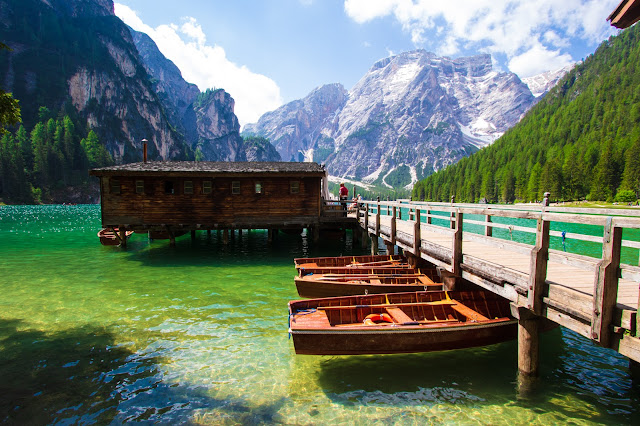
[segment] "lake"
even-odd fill
[[[598,347],[571,331],[559,328],[545,334],[541,341],[541,376],[530,394],[519,397],[517,389],[517,346],[515,341],[483,348],[425,354],[358,356],[296,356],[287,333],[287,301],[298,298],[294,284],[293,257],[365,254],[347,233],[346,239],[312,244],[304,236],[281,235],[270,245],[266,231],[245,231],[225,245],[218,233],[199,232],[194,242],[187,234],[170,247],[167,240],[149,241],[146,235],[134,234],[126,248],[100,246],[96,233],[100,228],[100,206],[0,206],[0,421],[21,424],[69,424],[141,422],[215,424],[489,424],[637,424],[640,408],[640,385],[631,381],[627,358]]]

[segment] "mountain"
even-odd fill
[[[246,161],[247,155],[240,132],[240,125],[234,113],[234,100],[223,89],[209,90],[201,93],[195,84],[188,83],[183,78],[179,69],[159,51],[155,43],[148,35],[130,29],[133,41],[140,55],[144,67],[151,78],[152,86],[164,108],[171,122],[184,137],[191,150],[197,154],[198,158],[211,161]],[[279,161],[279,157],[268,158],[268,161]]]
[[[414,185],[412,198],[419,200],[448,201],[453,194],[459,202],[476,202],[484,198],[491,202],[540,201],[544,192],[551,192],[551,200],[577,200],[586,199],[604,201],[634,202],[640,195],[640,75],[640,26],[636,25],[603,42],[594,53],[573,68],[525,115],[522,120],[492,145]]]
[[[522,80],[529,88],[534,96],[537,98],[544,96],[550,89],[554,87],[561,78],[575,66],[575,64],[569,65],[554,71],[549,71],[527,78],[522,78]]]
[[[439,57],[423,50],[401,53],[377,62],[348,93],[341,85],[322,86],[301,100],[294,101],[262,116],[257,123],[245,126],[244,132],[270,138],[283,158],[307,159],[325,163],[330,174],[344,178],[396,187],[407,186],[491,143],[517,122],[536,100],[528,88],[514,73],[499,73],[493,69],[490,55],[454,59]]]
[[[73,116],[76,124],[93,129],[116,163],[141,160],[141,139],[149,140],[148,154],[151,159],[194,159],[229,161],[245,161],[246,155],[232,97],[222,89],[200,93],[197,87],[184,81],[177,67],[163,56],[148,36],[130,30],[113,12],[113,0],[0,0],[0,39],[13,50],[0,52],[0,83],[5,91],[10,92],[19,100],[24,124],[28,131],[39,121],[41,106],[57,114]]]
[[[265,113],[256,124],[246,124],[243,134],[254,134],[267,135],[282,157],[290,161],[302,161],[325,160],[320,153],[322,149],[321,132],[331,124],[335,118],[336,114],[345,104],[348,94],[344,87],[340,84],[330,84],[317,88],[303,99],[290,102],[274,111]]]
[[[149,152],[150,158],[187,158],[192,155],[182,136],[173,128],[150,82],[127,27],[113,13],[113,2],[109,0],[0,0],[0,38],[14,50],[2,54],[0,81],[5,89],[19,99],[25,126],[30,129],[37,122],[39,109],[44,106],[53,111],[73,111],[86,126],[93,128],[116,161],[124,162],[140,159],[142,138],[150,139]]]

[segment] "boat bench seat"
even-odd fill
[[[488,318],[482,315],[476,311],[459,302],[453,300],[451,301],[455,303],[451,305],[451,308],[461,314],[468,318],[469,320],[484,321],[488,320]]]
[[[408,322],[414,322],[414,320],[407,315],[406,314],[402,309],[395,307],[388,307],[390,308],[386,308],[387,313],[393,318],[396,323],[400,323],[400,324]]]

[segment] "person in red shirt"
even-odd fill
[[[348,189],[343,183],[340,184],[339,194],[340,200],[342,204],[343,210],[347,210],[348,190]]]

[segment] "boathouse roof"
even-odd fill
[[[607,19],[610,21],[611,25],[621,29],[627,28],[632,25],[640,19],[640,0],[622,0],[615,10],[611,13]]]
[[[324,167],[314,162],[227,162],[185,161],[156,161],[154,162],[141,162],[94,169],[89,172],[92,176],[127,175],[190,175],[194,174],[217,175],[256,174],[275,174],[324,176],[325,172]]]

